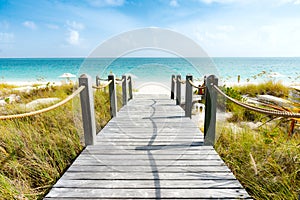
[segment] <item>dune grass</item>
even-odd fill
[[[20,119],[0,121],[0,199],[41,199],[77,156],[83,148],[82,141],[83,136],[79,98],[75,98],[74,100],[61,107],[47,113]],[[299,132],[291,138],[287,136],[286,127],[281,124],[277,126],[264,126],[258,130],[246,128],[239,132],[235,132],[230,128],[224,128],[215,147],[221,156],[253,198],[258,199],[297,199],[300,192],[300,144]],[[71,94],[74,86],[68,85],[57,87],[51,87],[43,89],[35,90],[28,94],[24,93],[20,94],[23,104],[38,98],[51,97],[57,97],[62,99]],[[95,111],[98,130],[105,125],[110,118],[108,98],[108,94],[98,89],[95,93]],[[234,115],[243,117],[231,120],[235,122],[244,121],[261,121],[260,115],[249,114],[244,110],[231,105],[231,112],[238,113]],[[244,94],[245,91],[252,94],[262,94],[259,90],[247,88],[233,88],[232,93]],[[19,112],[18,104],[7,105],[11,113]],[[282,92],[276,90],[272,90],[286,95],[286,91]],[[270,91],[267,88],[261,91]],[[120,97],[118,104],[121,104]],[[277,90],[282,90],[278,86]]]
[[[8,84],[6,83],[0,83],[0,90],[5,90],[15,88],[18,86]]]
[[[257,95],[263,95],[265,94],[272,95],[277,97],[284,98],[288,97],[289,92],[289,88],[282,84],[281,82],[272,80],[269,80],[262,83],[256,84],[249,84],[241,86],[234,86],[233,88],[239,92],[240,94],[249,95],[250,97],[254,97]]]
[[[300,194],[300,139],[299,135],[294,135],[291,139],[283,129],[268,127],[267,129],[263,128],[258,131],[254,131],[250,129],[245,128],[241,131],[234,132],[231,128],[224,129],[219,138],[215,148],[219,154],[251,196],[256,199],[297,199]]]
[[[292,137],[288,136],[289,124],[289,120],[280,120],[278,119],[266,124],[255,130],[245,126],[239,129],[231,127],[224,127],[221,132],[217,142],[215,148],[222,158],[249,193],[255,199],[298,199],[300,194],[300,132],[298,128]],[[280,97],[286,97],[288,92],[288,88],[284,87],[280,83],[268,82],[268,84],[250,85],[232,88],[227,94],[233,96],[237,96],[243,94],[248,94],[253,97],[256,94],[268,94],[268,91],[272,91],[272,95]],[[233,113],[232,117],[229,122],[234,122],[235,126],[239,127],[241,121],[260,122],[265,122],[269,120],[271,116],[267,116],[248,111],[233,104],[228,102],[227,110]]]
[[[74,99],[74,100],[52,111],[35,116],[11,120],[4,120],[0,121],[0,199],[41,199],[77,156],[83,150],[83,134],[80,110],[79,96]],[[22,102],[28,102],[34,99],[45,97],[56,97],[63,99],[73,92],[73,85],[64,85],[41,90],[35,90],[28,94],[24,93],[18,95],[22,95]],[[97,128],[99,129],[105,125],[110,118],[109,111],[108,94],[98,90],[95,94],[95,105]],[[8,105],[7,109],[11,109],[10,114],[18,111],[18,104]]]

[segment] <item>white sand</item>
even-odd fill
[[[138,91],[134,93],[141,94],[170,94],[170,87],[169,89],[166,85],[155,82],[147,82],[149,83],[142,84],[135,88],[134,89]]]
[[[3,81],[5,82],[0,82],[2,83],[11,85],[20,86],[20,87],[23,86],[41,85],[46,85],[48,83],[57,85],[61,85],[62,84],[61,82],[57,82],[51,81],[47,82],[43,81],[44,82],[40,81]]]

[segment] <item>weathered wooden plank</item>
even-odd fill
[[[68,171],[72,172],[85,172],[83,171],[90,172],[110,172],[117,171],[129,173],[132,172],[159,172],[157,173],[164,172],[180,172],[180,173],[189,171],[194,173],[201,172],[230,172],[230,171],[227,166],[167,166],[169,167],[163,166],[149,166],[151,165],[145,166],[121,166],[123,165],[105,166],[101,165],[101,166],[86,165],[84,166],[72,165],[68,170]]]
[[[213,153],[217,155],[216,151],[210,146],[185,146],[181,147],[179,146],[177,147],[175,146],[171,148],[164,147],[166,148],[161,148],[161,150],[159,151],[154,150],[149,152],[155,153],[159,153],[158,152],[163,154],[165,151],[168,155],[169,153],[170,152],[174,152],[179,155],[180,155],[184,152],[192,152],[195,154],[209,153]],[[94,146],[87,146],[83,152],[91,150],[95,150],[93,151],[100,150],[100,151],[107,150],[106,147],[102,147],[107,145],[102,144],[98,144]],[[131,150],[131,152],[135,153],[142,152],[138,150],[140,149],[139,148],[132,148],[127,150]],[[120,146],[120,147],[116,149],[123,149],[123,146]],[[203,147],[207,147],[208,148],[203,148]],[[116,147],[112,148],[115,149]]]
[[[220,160],[211,159],[193,160],[159,160],[149,159],[151,160],[143,159],[126,159],[126,157],[124,157],[121,161],[117,159],[99,159],[92,157],[88,157],[90,158],[84,157],[86,158],[79,158],[74,161],[72,165],[85,166],[91,166],[89,165],[98,166],[107,166],[105,165],[113,166],[117,165],[118,166],[133,166],[131,165],[140,166],[160,166],[158,167],[165,166],[167,167],[172,166],[222,166],[225,164]]]
[[[126,136],[120,135],[114,135],[116,136],[104,137],[100,137],[96,140],[98,141],[97,146],[99,146],[104,145],[100,143],[112,142],[117,143],[119,142],[121,146],[125,142],[134,142],[139,143],[137,142],[144,143],[152,143],[152,145],[155,141],[158,145],[163,145],[158,143],[166,143],[170,145],[173,144],[180,144],[188,146],[192,143],[199,142],[203,142],[203,137],[196,137],[198,136],[193,137],[173,136],[160,136],[152,135],[145,136],[142,138],[140,138],[144,136],[140,136],[135,137],[130,135],[124,135]]]
[[[107,141],[111,142],[116,143],[116,142],[121,144],[125,142],[139,143],[156,143],[160,145],[163,145],[159,143],[174,144],[185,144],[189,145],[191,143],[199,142],[203,142],[203,138],[197,137],[192,138],[176,137],[176,135],[172,137],[172,136],[162,138],[156,135],[150,135],[144,138],[129,138],[105,137],[106,136],[99,138],[99,142],[103,141],[103,143],[107,142]]]
[[[124,119],[119,119],[112,121],[111,120],[108,124],[114,125],[115,124],[125,124],[129,123],[134,125],[138,125],[143,123],[148,124],[154,125],[155,124],[161,125],[162,124],[166,124],[170,125],[179,124],[182,126],[185,124],[191,128],[193,127],[198,128],[193,122],[188,122],[185,120],[177,119],[171,120],[173,119],[149,119],[137,120],[133,118],[127,118],[126,120],[124,116]],[[183,124],[180,124],[181,123]]]
[[[198,197],[205,198],[246,198],[250,196],[242,189],[183,189],[159,189],[161,188],[153,189],[113,189],[113,193],[111,189],[100,189],[94,188],[90,189],[78,188],[53,188],[47,196],[48,198],[52,197],[62,197],[71,198],[69,197],[78,198],[85,198],[88,196],[91,198],[117,198],[121,199],[132,198],[145,198],[143,199],[152,198],[158,198],[156,199],[165,198],[169,198],[173,199],[182,198],[200,198]]]
[[[143,152],[135,154],[131,154],[125,151],[120,150],[119,149],[120,153],[114,153],[116,152],[109,153],[105,153],[94,151],[90,152],[82,153],[80,159],[89,159],[90,156],[94,159],[105,160],[157,160],[155,161],[164,160],[170,161],[179,160],[186,160],[184,161],[193,160],[203,160],[207,161],[212,160],[220,160],[220,157],[217,155],[212,153],[202,154],[195,156],[191,153],[190,154],[186,153],[178,154],[167,154],[161,153]]]
[[[117,126],[119,127],[107,127],[101,131],[101,135],[108,134],[112,135],[111,136],[119,134],[124,134],[133,137],[150,136],[154,135],[159,136],[188,136],[192,137],[199,136],[203,137],[203,134],[201,133],[195,132],[193,128],[189,129],[184,129],[180,128],[177,130],[175,130],[172,128],[167,127],[159,128],[155,130],[151,129],[138,128],[126,128],[121,127]],[[143,129],[145,130],[143,131],[142,129]],[[126,132],[129,131],[131,132]]]
[[[150,153],[154,155],[167,155],[171,160],[172,156],[175,156],[180,157],[180,159],[182,159],[181,155],[200,155],[198,156],[192,156],[193,159],[203,159],[207,157],[210,158],[214,159],[221,158],[215,152],[211,151],[191,151],[187,148],[184,152],[176,150],[172,151],[173,150],[163,151],[155,151],[157,150],[151,151],[139,151],[124,149],[116,148],[112,148],[110,149],[101,149],[103,150],[94,149],[82,152],[81,155],[91,155],[89,156],[96,155],[142,155],[146,155]],[[156,157],[157,160],[160,157]]]
[[[123,143],[127,143],[131,142],[136,143],[141,143],[145,144],[150,143],[155,144],[162,145],[162,143],[171,144],[188,144],[196,142],[199,142],[203,143],[203,138],[187,138],[169,137],[163,137],[165,138],[158,137],[154,139],[152,143],[152,139],[154,138],[148,137],[145,138],[149,140],[147,141],[146,141],[141,138],[132,138],[124,137],[120,136],[120,138],[114,137],[106,137],[100,138],[96,141],[99,143],[99,146],[103,143],[109,142],[118,143],[121,145],[123,145]]]
[[[201,154],[197,155],[189,154],[184,154],[184,152],[180,154],[174,155],[176,154],[159,154],[148,152],[145,154],[135,154],[137,155],[129,154],[123,154],[125,155],[117,154],[97,154],[94,152],[90,152],[86,154],[82,154],[77,158],[80,159],[84,156],[87,160],[90,156],[94,159],[101,160],[157,160],[155,161],[164,160],[172,160],[170,161],[179,160],[212,160],[221,159],[217,156],[219,155],[211,154]]]
[[[133,139],[147,141],[151,141],[152,138],[152,141],[154,136],[155,138],[153,139],[158,140],[167,140],[171,141],[175,139],[180,140],[184,140],[188,139],[194,141],[192,140],[198,139],[203,140],[203,138],[204,138],[202,134],[198,134],[180,133],[170,133],[150,132],[146,133],[134,132],[125,132],[126,130],[127,129],[123,130],[119,130],[118,132],[116,132],[109,134],[108,132],[102,133],[97,137],[99,140],[102,139],[114,139],[120,138],[121,140],[126,139]]]
[[[137,119],[138,115],[141,116],[141,120],[143,118],[155,117],[156,118],[160,117],[165,117],[172,116],[173,113],[173,116],[182,116],[184,113],[182,111],[176,110],[172,111],[172,109],[167,110],[165,109],[156,109],[154,112],[152,108],[143,107],[139,107],[141,108],[127,108],[123,110],[122,110],[120,118],[121,117],[129,116]]]
[[[153,145],[145,146],[147,145],[141,146],[128,146],[124,145],[122,146],[116,145],[112,145],[102,144],[98,146],[97,146],[99,150],[110,149],[115,149],[137,151],[154,151],[173,150],[180,150],[183,152],[187,150],[191,150],[198,151],[200,146],[196,146],[180,145]]]
[[[130,172],[132,173],[113,171],[115,172],[69,172],[65,173],[62,177],[62,179],[79,180],[158,180],[156,179],[163,180],[236,180],[234,176],[231,172],[197,172],[199,173],[193,172],[176,173],[166,172],[161,172],[160,171],[159,176],[155,176],[154,177],[152,173]]]
[[[168,142],[162,141],[155,141],[151,142],[144,141],[146,142],[138,141],[123,142],[115,141],[117,142],[107,140],[102,143],[105,145],[118,145],[122,144],[122,146],[137,146],[137,150],[140,149],[142,149],[144,147],[157,147],[161,148],[171,146],[178,146],[185,147],[194,146],[198,146],[203,145],[203,142],[201,141],[186,141],[188,142],[182,141],[184,142],[176,141],[172,141]]]
[[[111,122],[113,123],[109,123],[105,126],[109,127],[113,127],[120,126],[123,128],[131,127],[135,128],[136,127],[153,128],[158,129],[156,128],[169,127],[175,127],[173,128],[180,127],[184,128],[187,127],[192,128],[196,128],[198,127],[194,124],[188,125],[190,124],[180,123],[161,123],[143,122],[139,122],[133,123],[129,122],[126,124],[127,123],[115,122]]]
[[[86,188],[109,189],[133,189],[131,188],[140,189],[154,189],[157,187],[154,180],[149,180],[76,180],[60,179],[55,186],[57,188]],[[234,189],[242,189],[241,184],[235,180],[165,180],[155,179],[159,181],[160,189],[198,189],[213,188]]]
[[[174,127],[169,126],[165,126],[158,130],[155,131],[158,133],[175,133],[173,134],[180,133],[188,133],[196,135],[196,134],[200,134],[202,135],[197,127],[177,127],[177,129]],[[114,132],[114,131],[127,130],[129,129],[123,127],[118,126],[112,127],[114,126],[106,126],[100,131],[104,133],[107,132],[115,133]],[[153,133],[153,129],[147,129],[139,127],[134,127],[136,128],[131,128],[130,130],[134,132],[145,133]],[[127,132],[130,133],[132,132]]]

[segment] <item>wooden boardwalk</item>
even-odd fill
[[[203,146],[203,135],[195,124],[188,118],[184,117],[184,111],[165,95],[146,96],[140,95],[131,101],[118,112],[118,117],[112,119],[107,125],[97,136],[97,144],[86,148],[49,192],[45,199],[127,199],[242,199],[250,197],[211,146]]]

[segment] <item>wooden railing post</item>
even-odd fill
[[[175,88],[175,84],[174,79],[175,81],[175,75],[172,75],[171,78],[171,99],[174,99]]]
[[[109,76],[108,74],[108,81],[112,81],[109,85],[109,89],[110,105],[110,113],[111,117],[116,117],[117,115],[117,103],[116,86],[115,78],[114,74],[110,74]]]
[[[176,82],[176,105],[181,105],[181,84],[179,80],[181,80],[181,75],[177,75]]]
[[[132,92],[132,80],[131,76],[128,76],[128,85],[129,95],[129,99],[130,101],[133,97]]]
[[[206,100],[206,88],[204,88],[204,94],[202,99]],[[207,77],[205,76],[204,75],[204,80],[203,85],[206,86],[206,81]]]
[[[82,112],[83,127],[84,131],[85,145],[94,145],[96,142],[96,127],[94,109],[94,101],[91,77],[85,74],[84,74],[80,76],[79,81],[79,86],[85,86],[84,90],[80,93],[81,108]]]
[[[186,78],[186,86],[185,103],[185,117],[190,117],[191,119],[192,109],[193,92],[192,86],[189,81],[189,80],[193,81],[193,79],[192,75],[187,75]]]
[[[205,84],[206,82],[205,99],[205,111],[204,130],[204,145],[209,145],[213,146],[215,144],[216,132],[216,119],[217,99],[217,91],[213,88],[213,84],[214,85],[218,86],[218,80],[215,75],[211,75],[206,78]]]
[[[128,98],[127,97],[127,77],[126,75],[122,75],[122,92],[123,102],[123,106],[126,105],[127,105]]]
[[[96,79],[96,86],[98,87],[100,84],[100,78],[97,74]]]

